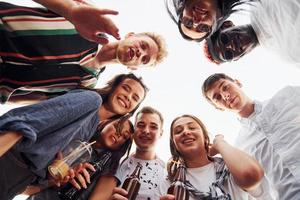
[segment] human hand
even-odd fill
[[[111,195],[110,200],[127,200],[129,199],[125,197],[129,194],[128,193],[125,189],[119,187],[115,187],[113,190],[112,197]]]
[[[50,173],[48,177],[49,183],[51,185],[53,184],[59,187],[64,184],[68,182],[70,179],[70,178],[74,177],[75,174],[74,173],[73,169],[69,169],[68,171],[68,175],[63,177],[62,179],[58,178],[58,176],[56,177],[57,176],[53,177]],[[58,152],[56,156],[56,158],[53,162],[52,164],[56,162],[57,161],[61,161],[63,160],[63,156],[62,152]]]
[[[90,184],[90,173],[87,171],[90,170],[95,172],[96,171],[94,167],[89,163],[81,163],[69,171],[73,170],[74,175],[73,177],[69,179],[69,181],[73,186],[79,190],[82,187],[86,189],[87,188],[87,184]]]
[[[219,153],[220,152],[219,149],[219,145],[221,142],[225,142],[224,137],[222,134],[219,134],[215,135],[215,137],[213,141],[213,144],[210,144],[209,149],[209,155],[212,156],[213,156]]]
[[[175,199],[174,195],[166,194],[168,195],[161,196],[160,199],[161,200],[175,200]]]
[[[106,33],[111,35],[118,40],[120,40],[119,30],[112,20],[105,15],[117,15],[118,13],[117,11],[108,9],[101,9],[89,4],[79,4],[71,8],[67,16],[67,18],[75,27],[81,36],[90,41],[102,44],[106,44],[109,42],[107,38],[101,37],[101,33]],[[99,36],[100,33],[100,38]]]

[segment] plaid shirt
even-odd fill
[[[214,164],[216,172],[216,181],[209,187],[211,191],[207,192],[202,192],[198,190],[187,180],[185,184],[190,193],[195,199],[202,200],[230,200],[232,199],[230,195],[224,191],[224,184],[225,180],[229,177],[230,173],[224,162],[222,158],[215,157],[214,160]]]

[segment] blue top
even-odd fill
[[[85,90],[73,90],[64,95],[36,104],[18,108],[12,110],[0,117],[0,134],[6,130],[15,131],[23,134],[23,138],[13,147],[18,151],[27,159],[31,171],[42,178],[46,178],[47,166],[55,159],[57,152],[62,150],[73,140],[81,140],[88,141],[94,134],[100,121],[98,114],[98,108],[102,105],[102,100],[100,95],[93,91]]]

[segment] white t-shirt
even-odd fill
[[[154,160],[143,160],[135,158],[131,156],[121,165],[120,165],[115,176],[123,185],[124,180],[133,172],[137,164],[138,163],[139,163],[143,166],[140,174],[140,178],[141,186],[137,197],[136,200],[158,200],[160,196],[158,191],[158,187],[159,185],[164,179],[166,177],[165,164],[161,159],[157,158]]]
[[[202,192],[209,192],[209,187],[212,183],[216,181],[216,175],[215,166],[213,162],[209,164],[202,167],[192,168],[187,168],[186,179],[189,180],[192,185],[197,189]],[[243,190],[237,185],[235,183],[232,176],[230,175],[228,179],[225,182],[224,188],[226,192],[230,194],[232,199],[235,200],[247,200],[254,199],[254,198],[250,196],[247,192]],[[166,195],[168,189],[170,185],[170,184],[169,180],[165,179],[159,186],[159,192],[161,196]],[[268,199],[264,199],[260,197],[263,195],[262,187],[258,187],[255,191],[251,191],[252,195],[256,194],[255,196],[260,199],[265,200],[270,200]],[[190,196],[189,200],[196,200],[190,194]]]

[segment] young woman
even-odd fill
[[[86,173],[88,173],[87,169],[83,169],[82,173],[76,173],[76,177],[71,181],[73,185],[77,188],[79,192],[71,198],[73,199],[80,200],[88,199],[89,196],[98,195],[93,193],[93,190],[96,185],[109,184],[106,180],[111,180],[108,178],[114,175],[119,164],[119,162],[122,156],[129,153],[132,142],[132,136],[134,129],[132,124],[127,117],[125,117],[115,120],[108,120],[100,124],[97,131],[94,135],[90,141],[97,141],[93,146],[93,152],[90,161],[91,164],[98,163],[104,164],[102,167],[96,168],[95,174],[91,181],[89,175],[87,179]],[[46,189],[41,192],[36,194],[29,197],[28,200],[40,200],[49,199],[54,200],[63,199],[62,196],[66,195],[66,185],[60,187],[54,187]],[[105,163],[101,163],[101,159],[105,159]]]
[[[218,199],[222,200],[237,199],[239,200],[248,199],[248,193],[245,191],[250,191],[254,196],[263,195],[262,190],[258,195],[259,184],[264,174],[263,170],[256,160],[245,153],[233,147],[226,142],[222,135],[217,135],[211,145],[210,144],[208,134],[204,125],[197,117],[190,115],[183,115],[173,120],[171,125],[170,146],[173,161],[174,160],[182,159],[187,168],[185,186],[189,192],[190,199]],[[175,199],[173,195],[166,195],[168,187],[170,186],[170,181],[167,181],[159,186],[162,195],[161,200]],[[222,158],[218,157],[210,157],[208,152],[221,154]],[[169,180],[172,180],[174,174],[169,170]]]
[[[172,19],[178,26],[179,31],[183,38],[187,40],[191,40],[199,42],[206,38],[212,34],[217,31],[224,21],[233,13],[241,10],[240,5],[246,4],[250,4],[255,1],[260,1],[258,0],[165,0],[168,13]]]
[[[30,184],[34,182],[47,180],[47,166],[52,163],[58,152],[67,147],[69,143],[73,140],[89,141],[96,131],[99,123],[108,119],[115,119],[125,115],[130,115],[135,111],[146,96],[146,89],[141,80],[132,74],[121,74],[110,80],[106,87],[102,88],[98,92],[86,90],[74,90],[62,95],[33,105],[21,107],[12,110],[0,117],[0,187],[0,199],[9,199],[21,192]]]

